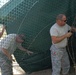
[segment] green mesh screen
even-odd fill
[[[67,23],[70,25],[72,25],[73,20],[76,13],[76,8],[75,10],[76,4],[76,0],[63,0],[65,1],[59,0],[10,0],[9,2],[0,9],[0,23],[7,25],[7,31],[8,35],[10,33],[20,33],[25,34],[26,38],[25,42],[23,44],[24,47],[29,50],[34,52],[34,54],[29,56],[25,53],[17,49],[14,54],[20,66],[27,72],[32,72],[45,69],[50,68],[51,68],[50,49],[49,51],[51,45],[51,41],[49,33],[50,27],[55,23],[55,19],[58,14],[62,13],[67,15],[68,21]]]

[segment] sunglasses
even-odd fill
[[[67,20],[64,20],[64,22],[67,22]]]
[[[62,20],[63,22],[67,22],[67,20]]]

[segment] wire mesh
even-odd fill
[[[17,50],[14,54],[21,67],[26,71],[33,71],[47,68],[51,67],[50,53],[49,49],[51,45],[51,42],[49,32],[50,27],[55,23],[55,19],[56,17],[59,13],[63,13],[67,15],[68,19],[68,24],[70,24],[71,26],[76,10],[75,12],[75,8],[76,4],[75,6],[76,1],[74,0],[73,1],[69,0],[64,0],[63,2],[60,0],[55,1],[57,0],[10,0],[10,1],[5,4],[5,5],[0,8],[0,23],[5,24],[7,27],[7,32],[8,34],[11,33],[21,34],[22,32],[26,37],[26,39],[24,43],[22,44],[25,48],[30,50],[34,52],[34,54],[30,56],[29,57],[26,53],[19,51],[17,48]]]

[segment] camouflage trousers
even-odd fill
[[[67,74],[70,68],[70,64],[68,56],[66,49],[66,47],[64,48],[57,48],[53,45],[52,44],[50,51],[51,49],[51,54],[52,68],[52,75],[60,75],[60,72],[62,68],[62,73],[63,75]]]
[[[2,75],[13,75],[12,70],[12,63],[7,57],[7,56],[2,53],[0,53],[0,66]]]

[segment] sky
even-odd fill
[[[0,8],[9,1],[11,0],[0,0]]]

